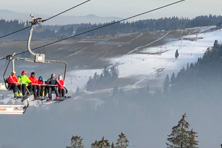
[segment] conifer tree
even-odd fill
[[[179,56],[178,48],[175,53],[175,58],[176,60]]]
[[[169,88],[169,83],[170,85],[169,79],[169,75],[167,75],[164,81],[164,86],[163,90],[164,92],[168,92]]]
[[[118,94],[119,92],[119,88],[118,87],[114,87],[113,90],[112,95],[114,96]]]
[[[71,141],[71,146],[70,147],[68,146],[67,148],[83,148],[84,147],[82,143],[82,138],[79,136],[72,136]]]
[[[167,148],[197,148],[198,143],[197,142],[195,139],[197,133],[195,132],[192,131],[194,130],[189,131],[189,123],[185,120],[186,114],[186,112],[182,117],[182,118],[178,123],[177,125],[172,128],[172,133],[169,135],[168,136],[167,140],[170,142],[165,144],[167,144]]]
[[[218,40],[215,40],[214,42],[214,46],[213,47],[217,48],[218,46]]]
[[[115,148],[114,143],[112,141],[111,148]]]
[[[74,94],[79,95],[80,91],[79,87],[77,87],[76,92],[76,93]]]
[[[122,132],[119,136],[119,139],[117,139],[116,146],[116,148],[126,148],[130,145],[128,145],[129,143],[128,139],[126,137]]]
[[[189,132],[188,143],[188,147],[191,148],[197,148],[198,143],[199,142],[194,139],[199,136],[196,135],[197,133],[198,132],[194,132],[193,129],[190,131]]]
[[[175,74],[174,72],[171,76],[170,83],[173,84],[174,84],[176,80]]]
[[[109,141],[104,139],[104,136],[101,141],[97,141],[97,139],[92,145],[91,143],[91,148],[110,148],[110,144]]]

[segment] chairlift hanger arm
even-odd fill
[[[45,63],[63,63],[65,67],[64,68],[64,81],[66,77],[67,66],[67,63],[65,61],[55,60],[45,60]]]
[[[38,54],[39,53],[34,53],[31,48],[31,44],[30,46],[33,32],[33,26],[37,24],[40,24],[42,22],[42,18],[34,18],[34,16],[30,14],[30,16],[32,19],[32,21],[27,21],[27,23],[31,24],[31,26],[28,40],[27,45],[28,50],[33,56],[37,56]]]

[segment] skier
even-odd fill
[[[12,74],[8,77],[9,89],[10,91],[12,88],[14,95],[14,97],[22,96],[22,95],[19,90],[18,87],[19,85],[17,77],[15,75],[16,72],[14,71],[10,73]]]
[[[59,74],[58,79],[59,84],[57,84],[59,89],[58,89],[60,96],[60,97],[64,97],[65,93],[65,89],[64,91],[65,85],[64,81],[61,74],[60,76]]]
[[[176,60],[179,56],[178,48],[175,53],[175,58]]]
[[[54,73],[50,75],[52,76],[47,80],[46,84],[48,85],[48,97],[47,101],[51,101],[52,99],[52,91],[55,91],[56,95],[56,98],[54,99],[58,99],[59,97],[58,88],[57,87],[57,83],[59,86],[59,83],[57,79],[55,78],[55,74]]]
[[[19,75],[18,81],[20,85],[20,90],[22,91],[22,95],[25,96],[26,94],[27,88],[28,86],[31,82],[27,76],[26,73],[27,75],[26,71],[22,71],[20,77]]]
[[[28,87],[31,93],[33,93],[34,97],[34,100],[37,96],[37,90],[38,80],[35,76],[35,72],[31,72],[29,79],[31,82],[29,86]]]
[[[37,94],[38,97],[42,97],[46,96],[47,92],[47,87],[43,80],[43,77],[41,76],[39,76],[38,81]]]

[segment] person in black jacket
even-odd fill
[[[175,53],[175,58],[176,60],[179,56],[178,48]]]
[[[56,95],[56,98],[54,99],[58,99],[59,97],[58,89],[57,85],[59,85],[59,83],[57,79],[55,78],[55,74],[54,73],[50,75],[52,76],[46,81],[46,83],[48,87],[48,100],[46,101],[51,101],[52,99],[52,91],[55,91]]]

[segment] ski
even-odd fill
[[[57,99],[53,100],[54,102],[59,103],[66,100],[71,98],[71,96],[63,96],[65,97],[61,97]]]
[[[22,102],[30,97],[32,95],[27,95],[23,96],[18,96],[14,99],[17,99],[21,101]]]
[[[33,101],[38,101],[36,100],[43,101],[48,99],[48,97],[47,97],[37,97],[32,100]]]
[[[49,104],[56,103],[60,103],[66,100],[71,98],[71,96],[67,96],[63,97],[59,97],[58,99],[54,99],[49,101],[46,100],[48,99],[44,100],[42,101],[45,101],[44,104]]]

